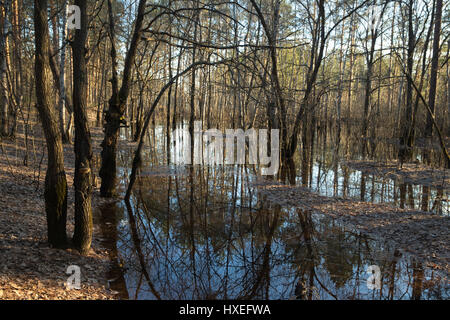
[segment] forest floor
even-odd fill
[[[363,173],[391,179],[399,183],[412,184],[436,188],[439,188],[445,191],[450,191],[450,170],[446,169],[441,169],[435,168],[421,164],[409,163],[404,163],[401,169],[397,162],[392,161],[388,162],[379,162],[367,160],[368,161],[358,160],[351,160],[343,162],[343,165],[351,169],[360,171]]]
[[[412,209],[401,209],[388,204],[377,204],[341,198],[328,197],[319,195],[304,187],[283,185],[269,181],[260,180],[253,184],[261,194],[266,195],[268,201],[287,207],[299,208],[308,212],[328,215],[339,220],[349,227],[357,230],[373,239],[382,239],[393,248],[410,255],[422,262],[432,269],[438,271],[448,282],[450,278],[450,218]]]
[[[101,227],[97,208],[107,202],[99,197],[98,187],[95,189],[92,202],[94,215],[94,231],[91,251],[88,256],[82,256],[74,249],[60,250],[50,248],[47,242],[47,230],[43,192],[46,166],[45,145],[39,125],[34,123],[35,134],[29,138],[29,165],[24,167],[23,162],[26,148],[24,135],[20,133],[14,141],[5,139],[0,142],[0,266],[0,300],[5,299],[9,300],[26,299],[36,300],[113,299],[119,298],[119,293],[111,289],[109,285],[108,276],[113,263],[111,249]],[[67,233],[69,240],[72,236],[74,227],[74,193],[73,189],[74,161],[73,145],[64,145],[65,165],[69,189],[68,200]],[[67,289],[66,284],[69,274],[65,274],[69,265],[78,265],[81,270],[81,290]],[[102,135],[101,128],[91,128],[94,155],[98,157]]]

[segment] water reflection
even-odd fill
[[[377,203],[389,203],[402,208],[408,208],[429,211],[441,215],[449,216],[450,210],[450,203],[448,199],[448,193],[450,187],[443,182],[438,183],[439,187],[431,187],[426,185],[407,183],[401,180],[367,173],[363,171],[351,169],[345,164],[345,160],[362,158],[362,148],[352,133],[345,137],[343,132],[342,144],[337,143],[334,136],[320,131],[308,139],[302,139],[303,143],[292,161],[282,164],[278,177],[282,182],[308,187],[313,191],[325,196],[346,198]],[[151,170],[156,167],[170,163],[167,159],[173,158],[173,145],[167,149],[167,133],[163,126],[155,126],[148,134],[148,146],[144,153],[144,170]],[[395,146],[385,141],[377,141],[376,146],[372,148],[371,158],[384,164],[388,159],[395,159],[397,152]],[[128,161],[125,167],[130,167],[133,149],[129,149],[122,160]],[[130,140],[129,131],[123,131],[122,138]],[[255,174],[257,173],[255,166],[248,169]]]
[[[130,299],[449,299],[449,281],[441,279],[439,274],[380,240],[371,239],[345,227],[330,217],[269,203],[252,185],[255,180],[255,168],[242,166],[194,167],[177,167],[167,165],[166,140],[157,138],[166,134],[157,126],[149,136],[154,147],[146,149],[144,169],[134,189],[130,205],[117,204],[116,213],[119,218],[117,247],[125,268],[125,280]],[[426,187],[398,184],[394,181],[360,173],[340,165],[338,152],[317,145],[306,160],[309,164],[296,167],[295,163],[302,163],[299,158],[284,166],[280,173],[280,178],[292,184],[304,185],[324,195],[349,197],[374,202],[390,202],[402,207],[434,207],[435,212],[448,213],[448,205],[438,204],[436,199],[442,199],[445,192]],[[378,264],[381,270],[381,287],[378,291],[367,288],[367,267]],[[124,177],[131,158],[131,149],[121,152]],[[428,196],[421,197],[422,191]]]
[[[371,299],[438,299],[447,298],[449,291],[448,284],[432,271],[380,243],[345,228],[326,216],[312,214],[299,210],[291,210],[268,204],[246,185],[245,181],[252,177],[244,173],[208,170],[192,170],[187,176],[163,177],[148,177],[141,180],[135,191],[132,208],[118,207],[120,218],[118,247],[126,268],[125,277],[130,297],[140,299]],[[380,266],[382,273],[382,289],[373,291],[367,288],[367,267],[374,264]],[[197,182],[191,185],[191,179]]]

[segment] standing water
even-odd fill
[[[156,127],[149,136],[150,146],[145,151],[142,173],[134,187],[129,208],[123,202],[104,209],[117,217],[117,251],[130,299],[448,299],[450,294],[449,282],[434,270],[381,239],[372,239],[328,216],[272,203],[253,186],[257,176],[253,166],[177,166],[168,164],[163,127]],[[341,164],[343,158],[359,159],[348,146],[345,151],[332,149],[326,141],[316,145],[307,164],[298,155],[294,165],[295,176],[289,182],[309,187],[313,191],[326,196],[336,196],[372,202],[386,202],[400,207],[407,206],[418,209],[423,205],[423,185],[403,184],[393,179],[368,174]],[[448,215],[449,209],[445,188],[425,186],[428,196],[427,206],[437,214]],[[122,150],[120,155],[122,183],[126,185],[134,148]],[[370,267],[377,266],[380,271],[379,286],[372,287]]]

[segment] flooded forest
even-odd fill
[[[2,0],[0,10],[0,300],[107,299],[168,300],[448,300],[450,296],[450,3],[442,0],[96,0]]]

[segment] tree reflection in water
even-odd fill
[[[138,178],[129,204],[119,203],[116,210],[119,219],[118,232],[118,252],[125,267],[124,274],[130,298],[141,299],[441,299],[450,297],[448,281],[440,279],[437,273],[379,240],[370,239],[342,225],[330,217],[270,203],[250,185],[256,180],[255,167],[236,166],[198,167],[167,167],[169,172],[158,174],[143,174]],[[284,164],[279,176],[286,182],[296,184],[300,176],[304,179],[302,184],[320,193],[332,196],[364,196],[366,201],[392,201],[401,206],[415,206],[416,187],[409,185],[399,185],[394,182],[354,172],[327,161],[327,152],[316,147],[316,152],[323,157],[306,156],[311,163],[297,173],[295,163]],[[371,265],[378,265],[381,270],[382,286],[380,290],[367,289],[367,267]],[[144,158],[153,160],[147,163],[150,172],[165,162],[166,153],[158,153],[162,148],[155,147]],[[426,191],[431,205],[436,196],[429,187]],[[131,155],[122,154],[124,168]],[[424,202],[416,201],[418,206],[425,206]],[[155,144],[165,139],[152,139]]]

